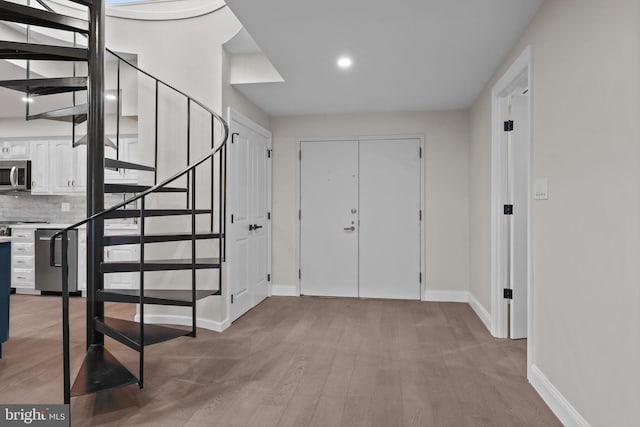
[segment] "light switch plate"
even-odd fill
[[[61,202],[61,211],[64,212],[69,212],[70,210],[70,203],[63,202],[62,204]]]
[[[535,190],[535,200],[549,200],[548,177],[540,177],[535,179],[534,192]]]

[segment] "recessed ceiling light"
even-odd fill
[[[117,100],[117,99],[116,95],[110,94],[106,94],[105,97],[106,100],[113,101]]]
[[[343,69],[347,69],[351,67],[352,65],[352,60],[350,57],[346,56],[341,56],[343,57],[338,58],[337,63],[338,67],[342,68]]]
[[[22,101],[26,103],[32,103],[34,102],[33,98],[27,97],[22,97]]]

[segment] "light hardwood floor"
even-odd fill
[[[467,304],[355,299],[272,297],[258,306],[222,333],[199,330],[197,339],[186,337],[146,348],[145,390],[132,386],[72,400],[72,425],[163,426],[436,426],[509,426],[561,426],[525,378],[526,341],[494,340]],[[61,313],[59,297],[11,296],[11,336],[0,362],[0,403],[54,403],[62,401]],[[78,369],[84,350],[84,299],[76,298],[72,300],[72,373]],[[112,340],[106,342],[113,354],[137,373],[137,354]],[[107,315],[130,319],[135,311],[133,305],[107,305]]]

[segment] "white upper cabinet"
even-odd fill
[[[25,141],[4,141],[0,143],[0,158],[6,159],[15,158],[27,159],[29,154],[29,142]]]
[[[32,194],[50,194],[50,167],[49,148],[51,143],[48,141],[35,141],[30,143],[30,156],[32,163],[32,186],[31,190]]]
[[[64,141],[53,141],[51,144],[52,156],[51,154],[52,164],[51,162],[52,175],[51,192],[55,194],[64,194],[73,192],[72,182],[74,178],[73,166],[74,162],[74,157],[73,148],[71,142],[62,140]]]
[[[50,183],[50,194],[84,194],[86,191],[86,146],[80,146],[73,148],[71,141],[67,140],[50,141],[50,164],[49,162],[51,180]]]

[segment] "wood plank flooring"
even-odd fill
[[[526,341],[494,340],[467,304],[338,298],[272,297],[238,320],[222,334],[199,329],[197,339],[186,337],[146,348],[145,390],[132,386],[72,400],[72,426],[292,426],[434,426],[468,427],[475,426],[557,426],[561,425],[526,380]],[[0,362],[0,403],[51,403],[62,402],[61,309],[58,297],[11,295],[11,338],[4,346],[4,357]],[[76,298],[71,301],[72,373],[78,370],[84,354],[84,299]],[[137,353],[107,338],[107,348],[136,374]],[[132,319],[134,306],[113,304],[106,309],[109,316]]]

